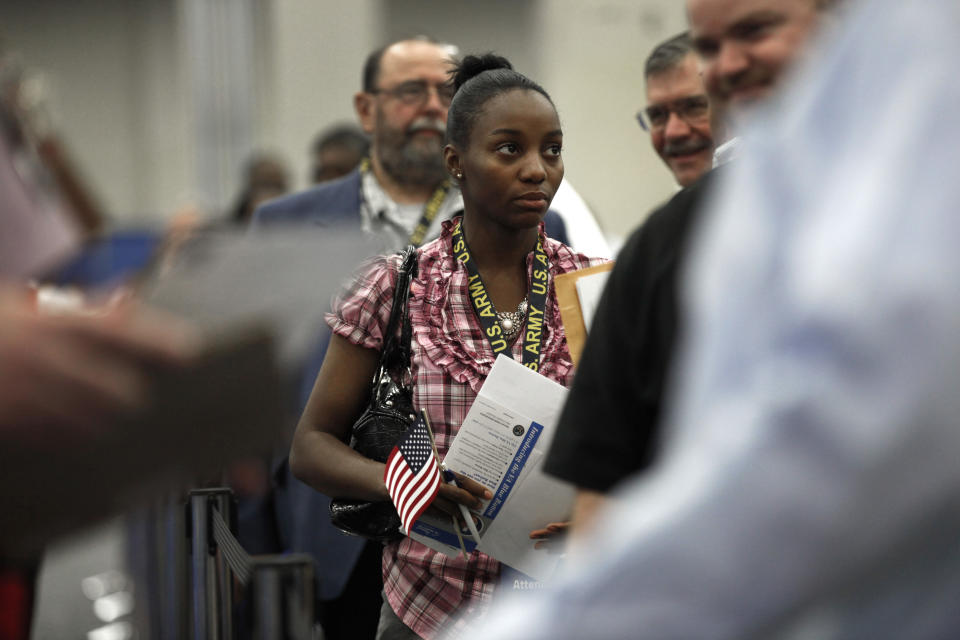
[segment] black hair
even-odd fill
[[[515,89],[531,90],[541,94],[553,105],[553,101],[542,86],[516,71],[507,59],[490,53],[478,56],[469,54],[452,71],[452,80],[455,90],[455,94],[448,110],[446,137],[449,142],[462,149],[466,149],[475,122],[483,110],[483,106],[492,98]]]
[[[655,47],[645,62],[645,78],[668,71],[679,65],[688,55],[694,52],[693,43],[689,32],[683,32],[666,40]]]
[[[404,38],[391,42],[382,46],[368,54],[363,67],[362,76],[362,90],[365,92],[374,92],[377,88],[378,79],[383,56],[387,49],[398,43],[403,42],[412,41],[423,42],[440,46],[448,46],[427,35],[418,35],[412,37]]]

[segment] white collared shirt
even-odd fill
[[[715,168],[723,166],[736,159],[739,154],[741,141],[739,137],[735,137],[728,140],[716,148],[714,152],[712,166]]]
[[[409,244],[409,239],[423,215],[425,203],[419,204],[398,204],[383,190],[372,171],[366,171],[361,174],[361,227],[363,231],[382,240],[382,250],[387,253],[401,250]],[[439,236],[441,228],[442,221],[448,219],[463,209],[462,198],[459,189],[452,185],[424,237],[424,243]]]

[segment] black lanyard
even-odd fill
[[[549,273],[549,264],[539,234],[533,260],[526,322],[522,334],[523,340],[522,365],[538,372],[543,337]],[[452,234],[453,250],[455,259],[463,264],[469,275],[468,289],[471,302],[478,316],[484,332],[496,356],[501,353],[512,358],[512,352],[507,342],[503,337],[503,331],[473,258],[470,254],[461,227],[462,219],[456,222]]]
[[[450,189],[450,180],[444,180],[434,191],[426,203],[421,217],[409,238],[408,243],[418,247],[422,244],[425,237],[433,221],[436,217]],[[361,160],[359,169],[362,175],[369,172],[371,163],[370,158],[366,157]]]

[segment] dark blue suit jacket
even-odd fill
[[[310,553],[316,559],[318,582],[317,598],[321,600],[331,600],[341,594],[364,545],[365,540],[345,535],[331,525],[329,518],[329,497],[317,492],[293,477],[284,461],[277,470],[275,505],[278,532],[283,550]],[[360,228],[361,174],[356,170],[343,178],[316,186],[307,190],[267,202],[254,212],[253,226],[280,224],[307,224],[333,228],[342,226]],[[305,404],[323,359],[329,335],[324,335],[306,365],[301,388],[301,409]],[[545,230],[549,237],[568,243],[565,226],[558,214],[550,210],[545,217]]]

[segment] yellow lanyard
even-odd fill
[[[527,317],[523,333],[522,364],[535,371],[539,370],[548,286],[549,272],[549,263],[538,234],[531,275]],[[452,233],[453,252],[456,260],[462,263],[468,272],[469,280],[469,296],[480,321],[482,327],[495,355],[502,353],[512,358],[508,343],[503,337],[503,332],[476,265],[470,253],[463,235],[461,225],[462,220],[457,220]]]

